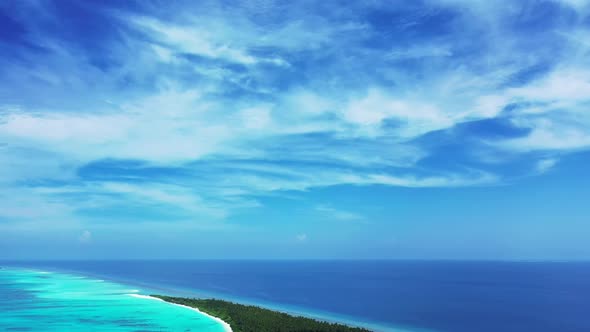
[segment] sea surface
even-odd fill
[[[52,273],[45,271],[4,268],[0,270],[0,331],[191,331],[224,332],[223,326],[214,319],[193,310],[152,299],[147,299],[134,296],[138,290],[128,288],[123,285],[102,280],[61,273]]]
[[[183,330],[179,328],[165,329],[170,316],[181,317],[177,324],[202,323],[204,327],[195,331],[222,331],[206,317],[193,317],[195,312],[126,296],[128,290],[120,285],[131,285],[143,294],[162,294],[222,298],[314,317],[370,327],[377,331],[504,332],[517,331],[541,331],[579,332],[590,331],[590,263],[556,262],[470,262],[448,261],[206,261],[145,261],[84,261],[0,262],[0,266],[23,267],[56,272],[87,276],[86,279],[51,278],[53,274],[44,274],[45,281],[38,283],[40,275],[32,271],[20,276],[20,283],[14,283],[13,277],[0,273],[0,327],[15,318],[10,310],[26,310],[33,317],[55,316],[56,324],[72,320],[92,320],[104,313],[124,318],[123,323],[151,326],[163,326],[162,330]],[[76,308],[65,304],[54,305],[53,300],[74,301]],[[109,281],[101,283],[87,282],[98,278]],[[109,326],[118,326],[119,320],[112,319]]]

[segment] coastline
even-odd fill
[[[153,297],[158,298],[166,302],[194,308],[199,308],[199,311],[221,318],[231,323],[236,330],[245,331],[270,332],[277,331],[307,331],[340,332],[365,332],[378,331],[355,326],[348,325],[341,323],[324,321],[302,316],[298,316],[257,306],[247,305],[219,299],[205,299],[167,296],[163,295],[150,295]]]
[[[301,308],[297,308],[286,306],[281,306],[275,303],[256,301],[235,296],[225,296],[221,294],[209,292],[202,294],[179,290],[171,291],[168,289],[159,290],[170,295],[189,299],[193,298],[212,299],[248,306],[252,306],[271,311],[285,314],[296,317],[301,317],[327,323],[343,325],[349,327],[367,329],[371,331],[388,332],[436,332],[431,330],[420,328],[410,328],[399,326],[387,326],[365,321],[360,323],[349,318],[336,316],[323,312],[317,312],[307,311]],[[173,303],[168,301],[164,302]]]
[[[216,321],[220,323],[223,327],[225,332],[233,332],[232,328],[231,327],[228,323],[217,317],[208,314],[196,308],[180,304],[169,302],[159,298],[147,295],[135,294],[126,294],[132,297],[153,300],[155,300],[168,303],[169,304],[177,306],[182,307],[195,311]]]
[[[225,332],[233,332],[230,325],[226,322],[219,318],[206,313],[193,307],[173,303],[153,296],[139,294],[137,293],[147,291],[151,294],[161,293],[176,296],[188,298],[203,298],[218,299],[244,305],[255,306],[264,309],[297,317],[302,317],[324,322],[366,329],[383,332],[434,332],[426,329],[419,329],[396,326],[381,325],[380,323],[367,321],[359,322],[349,317],[339,316],[330,313],[318,311],[312,311],[302,308],[274,303],[249,299],[238,296],[231,296],[205,290],[199,290],[184,288],[174,288],[136,280],[134,279],[110,276],[103,273],[93,273],[79,270],[44,266],[44,267],[25,265],[12,265],[8,264],[7,267],[36,271],[42,273],[55,273],[76,276],[83,278],[89,278],[99,282],[104,282],[105,280],[132,287],[139,287],[143,290],[135,289],[130,289],[126,295],[138,298],[157,300],[172,304],[189,308],[207,316],[217,321],[223,325]]]

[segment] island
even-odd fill
[[[369,330],[358,327],[353,327],[340,324],[327,322],[299,316],[295,316],[282,312],[275,311],[251,305],[245,305],[217,299],[207,299],[187,298],[156,295],[150,295],[165,301],[194,308],[209,315],[219,318],[229,324],[233,332],[274,332],[278,331],[285,332],[353,332],[369,332]]]

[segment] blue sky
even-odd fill
[[[590,213],[590,111],[590,2],[585,0],[535,1],[476,1],[458,0],[337,2],[233,1],[30,1],[2,1],[0,16],[0,258],[408,258],[431,259],[590,259]]]

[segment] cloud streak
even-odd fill
[[[117,200],[138,206],[177,209],[177,214],[154,212],[161,220],[224,219],[236,209],[259,207],[258,197],[286,191],[305,191],[337,185],[369,186],[374,185],[417,188],[478,186],[499,183],[513,175],[504,171],[517,156],[532,160],[526,171],[541,174],[555,166],[560,155],[590,149],[589,69],[583,60],[590,50],[582,18],[589,14],[587,3],[576,1],[525,2],[509,6],[468,1],[429,1],[391,8],[385,3],[355,4],[325,13],[319,4],[271,4],[268,9],[243,5],[228,9],[214,2],[199,4],[180,2],[161,12],[148,4],[131,8],[84,4],[71,9],[102,28],[89,46],[92,30],[80,22],[57,24],[56,29],[46,29],[65,15],[57,9],[19,5],[10,32],[13,39],[1,41],[0,72],[6,78],[0,86],[3,101],[0,105],[0,176],[3,195],[30,196],[31,200],[15,200],[12,209],[0,212],[2,218],[31,219],[39,217],[22,212],[33,203],[61,213],[63,218],[92,219],[101,207],[115,208]],[[356,219],[344,212],[330,211],[336,219]],[[73,27],[90,36],[68,34]],[[505,131],[487,124],[503,122]],[[43,12],[37,21],[27,14]],[[546,18],[547,7],[555,14]],[[108,160],[111,168],[101,169]]]

